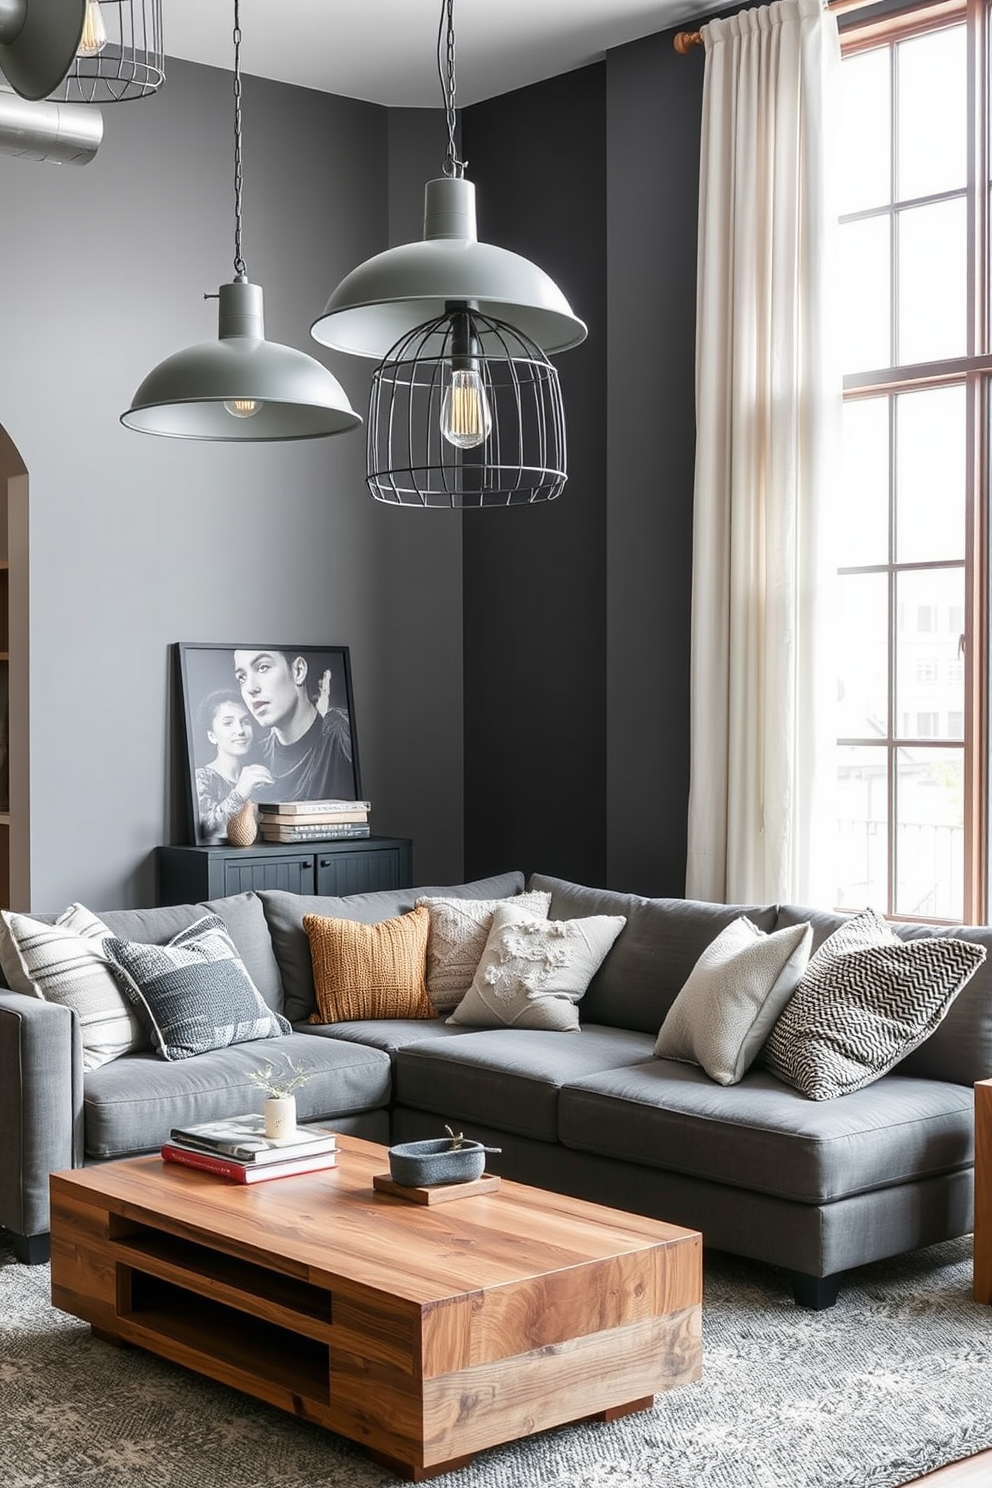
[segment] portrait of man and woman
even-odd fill
[[[360,799],[360,782],[354,733],[348,648],[311,648],[260,645],[231,646],[179,645],[195,842],[200,844],[225,842],[228,822],[247,802],[351,800]]]

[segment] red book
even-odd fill
[[[271,1162],[260,1166],[167,1143],[161,1147],[162,1160],[197,1168],[242,1183],[252,1183],[280,1177],[307,1173],[334,1167],[337,1161],[337,1152],[328,1151],[278,1162]]]

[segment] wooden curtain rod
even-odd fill
[[[677,32],[673,39],[674,50],[681,55],[685,55],[693,49],[703,44],[703,36],[701,30]],[[827,0],[826,8],[836,14],[840,14],[854,10],[864,8],[868,5],[874,3],[874,0]]]

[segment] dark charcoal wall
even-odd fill
[[[701,57],[678,58],[669,31],[611,52],[604,62],[473,107],[463,119],[463,147],[480,200],[480,236],[527,255],[555,278],[591,331],[585,344],[558,357],[569,427],[569,482],[558,501],[540,507],[466,515],[464,527],[465,771],[466,873],[473,875],[513,864],[651,894],[679,894],[683,891],[688,783],[688,681],[694,395],[694,307]]]
[[[603,874],[607,847],[603,788],[606,766],[606,69],[599,64],[475,106],[463,118],[463,152],[479,193],[479,237],[530,257],[554,278],[591,331],[587,341],[557,358],[568,420],[569,482],[556,502],[517,509],[466,513],[464,520],[465,774],[466,871],[469,876],[516,865],[598,882]]]
[[[671,30],[609,53],[608,63],[608,531],[608,852],[607,879],[611,886],[649,894],[681,895],[684,888],[689,759],[688,727],[694,419],[695,308],[699,136],[703,70],[701,49],[683,58],[673,51]]]

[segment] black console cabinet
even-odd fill
[[[323,841],[312,845],[256,843],[246,848],[223,846],[162,846],[156,849],[159,904],[193,903],[251,890],[280,889],[295,893],[336,896],[412,886],[412,839],[372,837]]]

